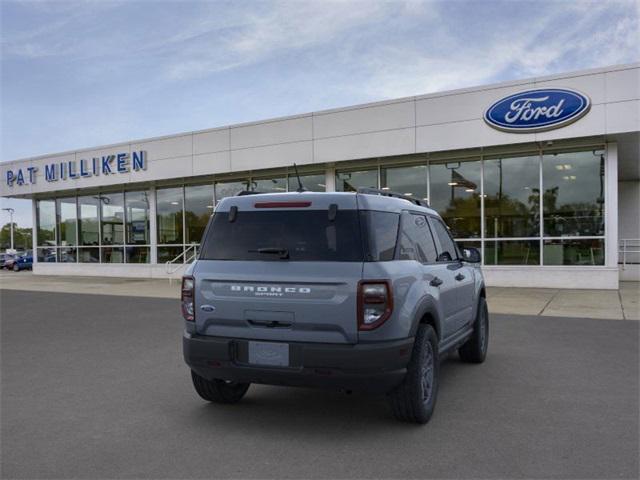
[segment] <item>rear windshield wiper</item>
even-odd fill
[[[276,247],[264,247],[266,248],[261,248],[250,250],[248,251],[251,253],[275,254],[279,255],[281,259],[289,259],[289,253],[286,248]]]

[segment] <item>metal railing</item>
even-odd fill
[[[619,239],[619,262],[622,266],[624,270],[627,264],[635,264],[640,263],[640,239],[637,238],[633,239]],[[637,255],[635,259],[632,258]]]
[[[172,275],[178,271],[194,261],[197,257],[198,251],[197,253],[198,244],[192,244],[185,249],[179,255],[165,263],[167,276],[168,274],[170,283],[172,283]]]

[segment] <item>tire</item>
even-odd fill
[[[476,318],[474,324],[474,331],[471,337],[458,350],[461,360],[470,363],[481,363],[485,361],[488,349],[489,333],[489,317],[486,299],[480,296]]]
[[[249,383],[238,383],[215,379],[208,380],[191,371],[192,382],[196,391],[202,399],[215,403],[228,404],[233,404],[239,402],[243,397],[247,391],[250,385]]]
[[[439,382],[439,361],[437,336],[433,328],[429,325],[422,325],[418,328],[411,357],[404,380],[398,387],[388,394],[390,404],[394,417],[401,421],[424,424],[430,420],[436,404]]]
[[[15,272],[19,272],[20,270],[19,266],[16,264],[14,264],[13,267],[13,271]]]

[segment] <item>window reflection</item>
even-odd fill
[[[125,208],[126,230],[126,243],[131,244],[144,245],[150,243],[150,236],[149,231],[150,227],[149,210],[149,203],[148,192],[144,191],[129,192],[125,192]]]
[[[158,244],[181,244],[183,237],[183,196],[182,187],[172,188],[158,189],[156,193],[157,195],[157,222]]]
[[[378,188],[378,169],[370,169],[372,170],[367,170],[347,172],[336,172],[336,191],[353,192],[362,187],[367,188]]]
[[[385,168],[381,170],[381,181],[382,189],[388,189],[392,191],[424,200],[428,200],[427,181],[427,165],[417,165],[413,166],[392,168]]]
[[[57,262],[57,253],[56,248],[50,247],[45,247],[43,248],[37,248],[37,261],[41,263],[52,263]]]
[[[209,184],[208,185],[190,186],[185,187],[185,206],[186,238],[185,243],[200,243],[203,234],[210,217],[213,212],[213,185]]]
[[[300,175],[300,179],[302,183],[305,190],[315,192],[322,192],[326,191],[325,178],[325,174],[313,174],[309,175]],[[295,174],[289,174],[288,181],[288,191],[297,191],[299,187],[298,180]]]
[[[354,171],[337,171],[336,191],[354,191],[361,187],[378,188],[378,175],[382,188],[423,199],[430,195],[429,202],[444,218],[458,244],[480,247],[483,233],[483,256],[487,265],[537,265],[542,260],[545,265],[604,265],[604,239],[583,237],[604,237],[604,157],[600,151],[573,152],[565,150],[518,156],[490,156],[481,160],[457,161],[432,160],[429,165],[386,166],[380,169],[367,167]],[[44,262],[106,262],[146,263],[150,261],[150,197],[147,191],[130,191],[72,197],[37,200],[36,209],[37,257]],[[216,201],[244,190],[271,192],[295,191],[298,187],[297,177],[291,171],[279,177],[157,189],[157,218],[158,262],[172,260],[190,244],[200,242],[213,208],[214,192]],[[325,191],[324,173],[301,175],[304,188],[310,191]],[[485,230],[481,232],[481,205],[484,200]],[[421,155],[403,157],[401,161],[420,161]],[[540,226],[544,226],[543,248],[540,252]],[[482,171],[484,171],[484,191],[480,192]],[[544,207],[543,218],[540,214],[541,200]]]
[[[58,257],[58,262],[65,263],[75,263],[77,259],[77,249],[68,247],[62,247],[57,249]]]
[[[56,233],[55,229],[56,225],[56,208],[54,200],[39,200],[37,203],[37,241],[38,245],[46,246],[49,245],[54,246],[56,243]]]
[[[91,245],[99,246],[99,233],[98,214],[99,200],[97,196],[84,196],[82,197],[78,197],[78,218],[79,244],[88,246]]]
[[[544,265],[604,265],[604,239],[560,239],[558,240],[545,240],[544,243],[543,261]]]
[[[123,263],[124,259],[124,249],[121,247],[103,247],[101,250],[101,263]]]
[[[490,238],[497,237],[526,237],[539,236],[540,232],[539,173],[539,156],[526,156],[528,157],[487,159],[484,164],[485,224],[485,236]]]
[[[95,247],[96,248],[78,248],[78,261],[81,263],[96,263],[100,262],[99,248]]]
[[[490,240],[485,242],[485,246],[484,265],[539,265],[540,261],[540,244],[538,240],[506,241],[502,240]]]
[[[58,230],[59,234],[58,243],[61,246],[71,246],[76,245],[77,217],[77,212],[76,197],[74,197],[56,199],[58,216]]]
[[[127,246],[125,249],[126,263],[150,263],[150,247],[137,247]]]
[[[456,238],[475,238],[480,237],[480,206],[481,202],[480,191],[480,160],[475,161],[453,162],[430,165],[430,204],[443,218],[451,230],[452,235]]]
[[[178,256],[183,253],[183,246],[177,247],[157,247],[157,259],[158,263],[163,263],[174,260]],[[183,260],[178,260],[179,263]]]
[[[235,181],[233,182],[219,182],[215,184],[215,198],[217,203],[224,198],[237,195],[240,192],[249,189],[249,181]]]
[[[122,245],[124,242],[124,193],[114,193],[112,194],[102,194],[99,198],[101,206],[101,219],[102,245]]]
[[[547,154],[543,155],[543,182],[544,236],[593,236],[604,235],[604,155],[595,151],[565,153]]]
[[[282,193],[287,191],[287,185],[286,178],[280,177],[279,178],[261,179],[255,179],[252,183],[253,189],[258,192],[269,193]]]

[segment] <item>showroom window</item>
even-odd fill
[[[424,200],[428,201],[428,167],[424,164],[405,167],[382,168],[380,173],[381,183],[381,188],[386,189]]]
[[[544,232],[543,265],[603,265],[605,260],[604,250],[605,174],[605,159],[603,150],[590,150],[592,151],[545,152],[542,158],[543,184],[543,228]]]
[[[326,187],[325,183],[326,179],[324,174],[319,173],[317,174],[300,174],[300,179],[305,190],[315,192],[322,192],[326,191]],[[288,191],[297,191],[299,187],[298,180],[295,173],[290,173],[288,177]]]
[[[157,207],[157,215],[158,263],[163,263],[174,259],[183,252],[183,187],[162,188],[156,191]]]
[[[103,194],[99,196],[101,210],[100,214],[101,222],[101,263],[124,263],[124,194],[120,192],[117,193]]]
[[[75,197],[70,197],[66,198],[60,198],[56,199],[57,215],[57,226],[59,234],[58,245],[63,246],[73,246],[77,245],[77,206]]]
[[[527,240],[502,240],[486,239],[485,246],[484,265],[540,265],[540,243],[539,239]]]
[[[97,263],[146,263],[150,262],[149,211],[148,192],[119,192],[73,197],[63,197],[50,201],[43,201],[49,216],[54,212],[56,220],[55,226],[56,234],[55,241],[40,239],[52,237],[49,233],[43,235],[38,230],[38,241],[47,241],[47,246],[38,246],[38,262]],[[37,207],[39,212],[43,209],[39,202]],[[50,208],[55,204],[55,209]]]
[[[40,200],[37,204],[37,225],[38,245],[43,246],[56,245],[56,208],[54,200]]]
[[[479,248],[482,252],[484,265],[603,265],[605,261],[605,159],[603,149],[528,151],[520,154],[490,155],[476,158],[439,160],[419,155],[392,158],[376,166],[335,172],[336,191],[353,191],[360,187],[389,189],[415,198],[426,199],[444,218],[458,246]],[[39,262],[149,263],[151,258],[150,201],[148,190],[118,192],[38,200],[36,204],[37,257]],[[157,262],[189,261],[194,252],[183,255],[186,249],[199,244],[216,202],[244,190],[277,192],[294,191],[299,187],[295,173],[290,170],[284,174],[267,177],[249,177],[221,182],[158,188],[156,192]],[[325,191],[325,174],[308,171],[300,176],[304,186],[309,191]],[[398,160],[404,162],[415,160],[415,164],[391,165]]]
[[[248,180],[244,181],[220,182],[215,182],[215,197],[216,203],[224,198],[234,196],[240,192],[248,189],[250,185]]]
[[[339,172],[336,173],[336,191],[351,192],[357,191],[358,188],[378,188],[378,168],[357,171]]]
[[[208,185],[185,186],[185,213],[186,235],[185,244],[189,245],[194,244],[199,244],[210,217],[213,212],[214,190],[213,185],[207,184]]]
[[[604,253],[604,238],[585,239],[571,238],[560,239],[544,240],[543,252],[545,265],[604,265],[605,256]]]
[[[543,183],[544,233],[545,237],[582,236],[604,236],[604,154],[588,151],[584,152],[558,153],[548,154],[543,155]]]
[[[430,185],[430,205],[442,216],[454,237],[462,239],[481,237],[481,187],[480,183],[481,171],[481,163],[479,159],[471,161],[453,161],[445,163],[437,163],[429,165]]]
[[[360,187],[377,187],[378,172],[382,188],[428,200],[430,204],[444,219],[459,247],[473,247],[482,250],[485,265],[604,265],[604,177],[605,163],[603,150],[592,150],[544,152],[536,151],[515,155],[487,156],[483,158],[444,160],[423,160],[421,164],[397,167],[382,165],[376,169],[336,172],[336,191],[354,191]],[[420,158],[416,155],[402,159]]]
[[[540,174],[539,155],[534,156],[491,158],[484,160],[484,201],[485,223],[485,238],[540,237]]]
[[[54,200],[39,200],[37,203],[37,213],[36,217],[37,223],[37,257],[39,262],[54,262],[58,259],[55,247],[56,243],[56,205]]]
[[[77,259],[77,204],[76,197],[56,198],[57,222],[57,229],[58,233],[57,246],[57,261],[65,263],[75,263]]]
[[[150,263],[150,219],[149,192],[145,191],[127,191],[125,194],[125,259],[126,263]]]
[[[100,243],[99,222],[99,196],[82,196],[78,198],[78,224],[79,238],[78,261],[85,263],[96,263],[100,262],[100,256],[99,247]]]
[[[287,179],[284,177],[278,177],[276,178],[258,179],[254,179],[252,183],[253,189],[256,191],[264,193],[283,193],[287,191]]]

